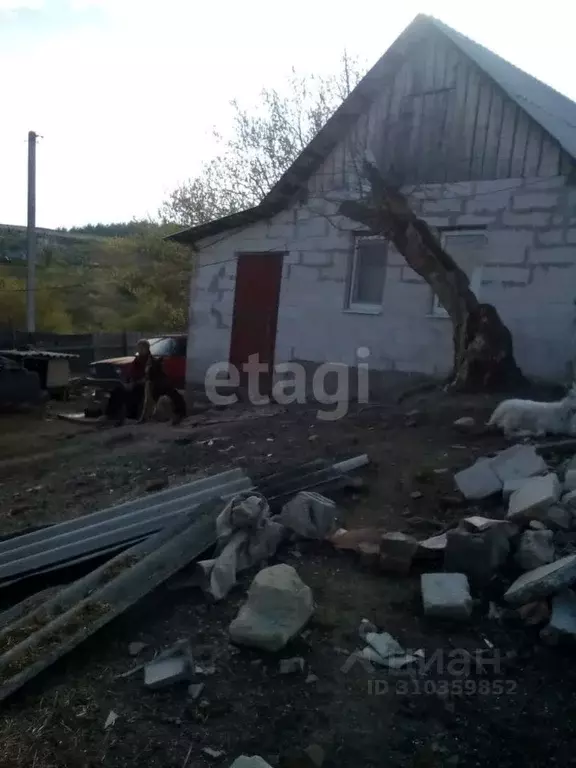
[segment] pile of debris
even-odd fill
[[[44,589],[0,614],[0,702],[173,575],[216,546],[213,558],[197,563],[205,590],[215,599],[222,599],[236,582],[238,572],[268,563],[283,539],[292,535],[322,538],[333,534],[338,524],[337,508],[332,500],[309,489],[335,489],[347,483],[346,472],[369,463],[366,454],[330,466],[321,461],[271,475],[255,482],[239,469],[201,479],[74,520],[0,541],[0,587],[33,582],[39,574],[58,570],[65,581],[71,565],[100,563],[84,576],[63,587]],[[181,645],[157,657],[151,665],[142,665],[146,685],[153,688],[187,677],[193,662],[190,650]],[[265,570],[260,573],[249,595],[257,603],[268,594],[275,605],[289,566],[276,566],[268,583]],[[258,610],[250,603],[237,619],[234,631],[239,643],[243,634],[258,633]],[[305,615],[294,605],[275,624],[273,645],[291,636],[290,610],[299,621]],[[298,577],[288,573],[288,592],[293,588]]]
[[[566,449],[566,443],[535,447],[527,444],[514,445],[492,456],[479,459],[471,466],[455,474],[455,485],[473,508],[455,526],[438,535],[422,541],[401,532],[382,532],[371,529],[352,531],[338,530],[331,539],[335,547],[359,551],[361,556],[384,572],[407,575],[416,564],[428,572],[421,573],[421,587],[424,615],[432,617],[466,620],[471,616],[475,604],[484,606],[491,617],[518,617],[528,624],[541,627],[540,638],[549,643],[556,643],[562,635],[576,639],[576,594],[570,587],[576,583],[576,455],[566,460],[554,452],[548,462],[541,456],[555,446]],[[433,563],[442,570],[430,570]]]

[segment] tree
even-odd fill
[[[188,316],[188,299],[191,268],[190,251],[178,244],[162,239],[160,230],[153,234],[144,232],[130,237],[112,239],[105,245],[101,254],[102,261],[110,265],[103,278],[94,282],[97,299],[93,311],[94,321],[102,328],[148,331],[181,331],[186,328]]]
[[[60,332],[64,333],[72,331],[71,319],[66,310],[63,291],[39,280],[36,291],[36,316],[38,329],[44,331]],[[26,327],[26,281],[17,277],[0,277],[0,327],[11,329],[22,329]]]
[[[365,160],[362,167],[362,174],[369,184],[371,198],[367,201],[346,200],[339,205],[339,213],[368,227],[373,234],[383,235],[391,241],[413,270],[426,280],[448,313],[452,322],[454,356],[450,387],[456,390],[499,390],[513,388],[523,383],[524,378],[515,361],[511,334],[491,304],[480,304],[470,288],[468,277],[441,245],[425,221],[417,216],[411,208],[406,196],[386,183],[373,161]]]
[[[256,205],[292,163],[361,78],[359,62],[343,54],[341,72],[332,77],[304,76],[293,70],[286,92],[265,88],[261,94],[261,108],[255,112],[233,101],[233,124],[230,138],[225,140],[216,130],[214,134],[222,150],[219,155],[204,165],[200,173],[174,190],[163,204],[159,212],[161,221],[176,223],[182,226],[193,226]]]

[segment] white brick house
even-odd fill
[[[518,363],[528,375],[565,381],[572,363],[576,291],[576,104],[435,19],[419,15],[375,65],[258,207],[178,233],[173,239],[194,245],[197,268],[191,289],[188,381],[201,381],[207,368],[216,361],[244,362],[251,353],[272,364],[294,360],[356,364],[358,347],[368,347],[373,370],[447,374],[452,362],[451,324],[426,284],[384,239],[364,237],[360,225],[337,214],[338,202],[358,189],[356,158],[370,149],[385,176],[401,182],[415,209],[437,231],[447,249],[466,271],[479,300],[494,304],[512,332]]]

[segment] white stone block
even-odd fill
[[[526,478],[518,477],[505,480],[502,490],[503,499],[508,500],[512,493],[520,489],[525,483]]]
[[[564,490],[568,491],[572,491],[576,490],[576,456],[574,456],[567,465],[564,480]]]
[[[312,615],[314,608],[312,592],[308,586],[303,583],[295,569],[285,564],[280,564],[261,570],[255,577],[249,589],[247,602],[242,606],[238,614],[229,627],[230,636],[233,642],[272,651],[280,650],[291,639],[296,636]]]
[[[145,685],[149,688],[156,689],[189,679],[190,675],[190,670],[188,662],[185,658],[179,657],[174,657],[149,663],[145,666],[144,671]]]
[[[551,245],[561,245],[564,241],[564,237],[562,229],[552,229],[552,230],[539,233],[537,238],[538,244],[546,246]]]
[[[547,465],[543,458],[538,454],[533,446],[527,445],[515,445],[502,451],[492,460],[491,464],[492,468],[503,484],[508,480],[523,478],[527,478],[547,472]]]
[[[515,557],[516,562],[523,570],[528,571],[553,562],[555,554],[553,539],[554,535],[552,531],[546,529],[544,530],[527,530],[522,534],[518,548]]]
[[[522,226],[531,228],[538,227],[546,227],[550,221],[550,214],[545,212],[532,212],[520,213],[505,211],[503,214],[503,222],[505,226],[520,227]]]
[[[524,262],[526,257],[528,247],[532,245],[534,240],[534,232],[528,229],[503,229],[501,230],[490,230],[489,235],[489,244],[485,254],[485,260],[488,263],[517,264]]]
[[[560,559],[550,564],[539,567],[519,577],[510,587],[504,595],[504,599],[509,603],[515,605],[521,605],[545,597],[573,584],[576,579],[576,553]]]
[[[529,262],[534,264],[563,263],[567,264],[576,262],[576,247],[562,246],[559,247],[541,248],[528,248],[528,258]]]
[[[502,483],[494,471],[491,465],[492,460],[488,458],[481,458],[476,463],[464,470],[457,473],[454,478],[457,486],[461,493],[468,499],[482,499],[499,492],[502,487]]]
[[[472,600],[469,589],[468,578],[462,573],[427,573],[421,575],[421,587],[425,616],[458,619],[467,619],[471,615],[472,607]]]
[[[269,763],[262,758],[258,756],[246,756],[242,755],[235,760],[229,768],[272,768]]]
[[[487,226],[495,221],[495,216],[478,215],[469,213],[457,216],[456,221],[457,225],[461,226],[472,227],[478,226],[479,227]]]
[[[534,192],[530,193],[526,192],[515,195],[513,202],[513,206],[514,210],[521,211],[536,209],[551,209],[557,207],[558,198],[558,194],[553,192]]]
[[[551,473],[543,476],[538,476],[527,479],[523,486],[510,496],[507,518],[511,520],[522,519],[538,519],[539,515],[559,499],[561,487],[557,475]]]

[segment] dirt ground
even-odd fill
[[[244,599],[250,575],[221,604],[209,604],[198,589],[186,585],[184,571],[26,687],[5,706],[0,723],[0,768],[185,768],[228,767],[239,754],[260,755],[275,767],[308,768],[290,753],[316,743],[325,750],[324,768],[470,766],[533,766],[576,764],[575,664],[572,650],[541,646],[536,630],[487,618],[485,595],[479,600],[473,620],[464,624],[425,621],[421,611],[418,568],[407,577],[374,573],[352,553],[338,551],[328,544],[307,541],[280,549],[275,562],[289,562],[312,589],[318,608],[306,632],[279,655],[236,649],[228,643],[227,627]],[[413,397],[398,407],[392,400],[378,407],[353,406],[348,417],[336,422],[319,421],[310,408],[208,411],[191,426],[146,425],[98,430],[30,417],[24,437],[21,424],[0,416],[0,534],[76,516],[142,494],[162,483],[179,484],[202,469],[212,472],[240,465],[252,473],[277,470],[319,457],[333,460],[367,452],[372,462],[362,473],[365,489],[339,494],[346,528],[373,526],[410,533],[422,538],[438,533],[475,507],[463,507],[454,491],[452,474],[478,457],[505,446],[501,437],[481,433],[462,436],[451,425],[458,416],[473,415],[481,424],[495,402],[488,398],[450,398],[438,393]],[[489,675],[456,676],[395,674],[356,663],[348,669],[348,654],[361,646],[357,628],[364,617],[391,634],[407,649],[423,649],[428,659],[434,651],[495,649],[504,661]],[[197,678],[206,685],[197,701],[191,701],[185,684],[154,693],[144,689],[141,672],[125,678],[118,676],[181,638],[189,638],[198,663],[214,665],[215,673]],[[279,657],[303,656],[306,670],[289,676],[279,674]],[[136,660],[128,655],[128,643],[141,640],[149,645]],[[113,727],[103,728],[111,709],[119,716]],[[202,752],[205,748],[224,753],[216,758]]]

